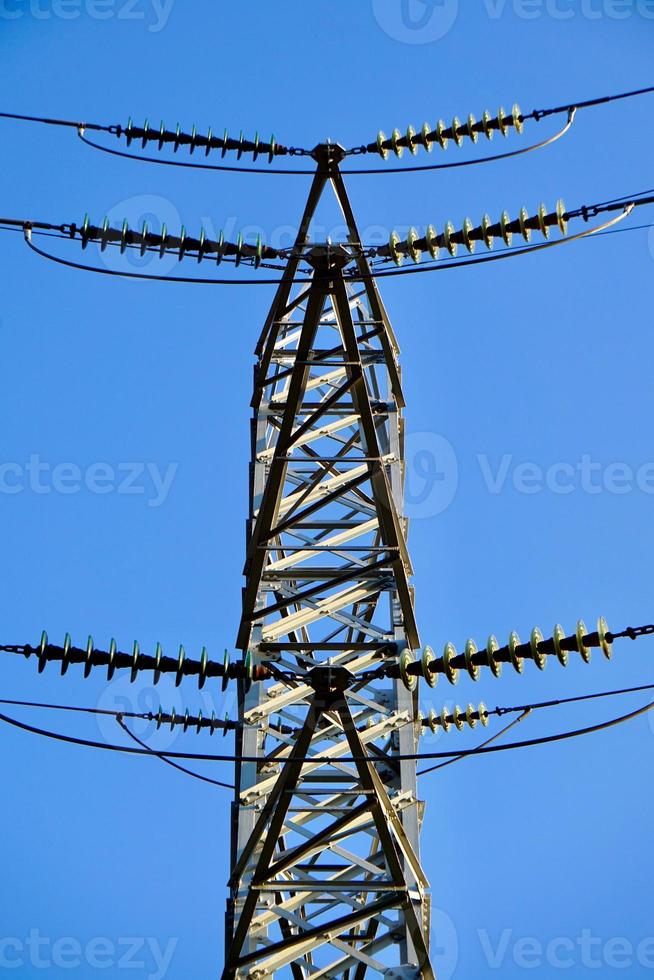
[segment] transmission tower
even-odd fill
[[[417,697],[398,679],[378,678],[373,669],[420,644],[413,603],[406,519],[403,515],[404,451],[403,397],[396,338],[360,247],[360,238],[339,168],[342,148],[324,143],[313,152],[318,166],[296,242],[296,255],[306,254],[310,222],[326,185],[333,187],[353,247],[320,245],[307,252],[313,273],[311,285],[293,288],[298,260],[290,260],[258,343],[253,399],[250,513],[243,607],[237,645],[254,665],[273,662],[303,675],[302,683],[271,680],[254,685],[240,697],[238,753],[261,761],[237,764],[225,976],[267,976],[290,964],[294,977],[363,976],[367,970],[395,970],[397,976],[434,976],[429,960],[429,894],[418,851],[423,808],[417,797],[416,763],[394,759],[417,751]],[[356,263],[363,285],[346,284],[342,270]],[[292,739],[286,732],[290,725],[301,729]],[[356,679],[362,671],[371,671],[370,679]],[[338,761],[349,753],[356,763]]]

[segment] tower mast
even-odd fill
[[[362,250],[354,216],[339,169],[343,148],[325,143],[312,151],[318,165],[295,245],[257,346],[254,389],[246,583],[237,644],[253,667],[262,661],[275,664],[271,681],[240,685],[238,755],[252,761],[237,762],[225,977],[263,977],[290,970],[292,977],[361,977],[393,971],[393,976],[433,976],[428,953],[429,915],[428,884],[420,865],[418,841],[423,808],[417,797],[415,763],[394,758],[415,752],[419,730],[416,695],[401,680],[381,677],[378,668],[419,647],[403,503],[404,461],[403,399],[396,339]],[[348,246],[310,245],[308,229],[326,185],[332,186],[348,228]],[[313,268],[310,285],[293,285],[301,258]],[[356,284],[346,272],[352,265],[357,270]]]

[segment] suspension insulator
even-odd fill
[[[517,654],[517,649],[520,645],[520,640],[518,634],[514,631],[512,631],[509,638],[508,646],[511,663],[517,673],[522,673],[524,670],[524,659]]]
[[[539,229],[545,238],[549,238],[549,227],[547,223],[548,215],[546,206],[543,202],[539,207],[538,212]]]
[[[452,685],[456,685],[458,683],[459,675],[459,671],[452,665],[451,661],[457,656],[457,652],[455,646],[449,642],[445,644],[442,658],[445,674],[448,680]]]
[[[246,693],[250,690],[254,679],[254,665],[251,651],[248,650],[245,655],[243,663],[243,675],[244,689]]]
[[[499,644],[495,636],[491,635],[488,639],[486,646],[486,651],[488,660],[488,664],[494,677],[499,678],[502,673],[502,662],[497,659],[495,655],[499,649]]]
[[[216,263],[218,266],[221,262],[225,253],[225,244],[224,233],[222,228],[217,239],[216,256]]]
[[[455,116],[451,125],[451,129],[452,137],[458,147],[462,145],[464,141],[464,137],[465,133],[459,119]]]
[[[87,641],[86,658],[84,665],[84,671],[83,675],[85,679],[89,676],[93,665],[92,661],[94,649],[94,643],[93,638],[90,634]]]
[[[478,651],[474,640],[468,639],[465,645],[464,653],[467,671],[473,681],[478,681],[481,671],[479,665],[474,663],[473,660]]]
[[[402,156],[404,147],[398,142],[402,137],[399,129],[395,128],[392,132],[390,142],[391,140],[391,147],[396,157],[401,158]]]
[[[425,240],[427,248],[432,259],[437,259],[439,255],[439,250],[438,235],[433,225],[428,225],[425,236]]]
[[[421,132],[421,140],[423,147],[428,151],[426,152],[431,153],[433,148],[432,146],[432,142],[430,139],[431,128],[426,121],[423,125]]]
[[[108,242],[109,219],[107,215],[103,220],[102,231],[101,229],[100,248],[101,252],[105,252]]]
[[[478,721],[478,714],[474,706],[469,703],[466,708],[465,714],[465,718],[467,723],[471,729],[475,729]]]
[[[184,225],[182,225],[179,238],[178,249],[178,259],[180,262],[184,258],[186,251],[186,237],[187,239],[186,229]]]
[[[421,256],[421,249],[417,244],[419,237],[417,230],[414,228],[410,228],[407,235],[407,250],[410,257],[415,263],[419,263]]]
[[[175,679],[175,686],[178,687],[181,683],[183,676],[183,671],[185,659],[185,650],[183,645],[180,645],[179,650],[177,665],[177,669]]]
[[[477,143],[479,134],[476,128],[476,120],[473,114],[470,113],[468,116],[467,125],[467,134],[473,143]]]
[[[243,233],[239,232],[237,238],[236,246],[235,265],[237,268],[240,264],[243,256],[243,239],[242,234]]]
[[[406,140],[408,148],[412,155],[416,155],[418,149],[418,145],[414,142],[416,134],[416,132],[412,125],[409,125],[407,129],[406,136]]]
[[[567,667],[569,660],[569,652],[561,647],[561,642],[565,637],[565,631],[561,625],[557,624],[554,628],[553,633],[553,644],[555,653],[560,663],[563,667]]]
[[[529,215],[526,208],[522,207],[519,214],[520,230],[522,236],[527,243],[529,243],[531,238],[531,229],[526,225],[529,219]]]
[[[456,234],[456,230],[451,222],[448,221],[445,226],[443,238],[445,247],[451,256],[456,257],[458,249],[457,243],[453,240],[453,236]]]
[[[89,231],[90,221],[88,213],[85,213],[81,229],[80,230],[82,249],[86,249],[89,241]]]
[[[560,231],[563,236],[567,235],[568,222],[565,217],[566,211],[563,199],[558,199],[556,207],[557,223]]]
[[[206,649],[203,645],[200,658],[200,668],[198,676],[198,687],[200,690],[204,687],[206,680],[206,674],[208,659],[208,654]]]
[[[435,662],[436,658],[431,647],[425,646],[422,653],[421,660],[422,675],[429,686],[433,688],[437,685],[438,679],[438,673],[431,670],[431,664]]]
[[[447,137],[445,136],[446,128],[445,124],[443,120],[439,120],[435,132],[436,141],[437,141],[442,149],[446,149],[449,141]]]
[[[452,716],[452,720],[456,728],[460,731],[464,728],[466,721],[466,715],[460,707],[461,706],[456,705],[453,710]]]
[[[116,668],[115,659],[117,648],[116,641],[111,637],[108,654],[107,673],[107,680],[110,681],[114,674]]]
[[[432,708],[429,713],[428,720],[427,724],[430,729],[432,733],[435,733],[439,725],[439,719],[434,710]]]
[[[484,134],[489,141],[493,140],[494,129],[492,124],[494,120],[488,110],[485,110],[482,117],[481,123]]]
[[[163,651],[160,642],[157,642],[155,648],[155,662],[153,680],[154,685],[158,685],[161,675],[161,664],[163,655]]]
[[[140,647],[138,641],[134,641],[133,648],[131,672],[130,673],[130,682],[134,683],[138,675],[139,667]]]
[[[204,257],[206,246],[206,234],[204,228],[201,228],[199,238],[199,242],[197,258],[198,263],[200,263]]]
[[[466,217],[463,223],[462,233],[464,244],[469,253],[474,253],[475,249],[475,241],[471,236],[474,230],[474,226],[470,218]]]
[[[491,230],[492,226],[492,222],[489,215],[485,214],[482,219],[481,225],[482,239],[484,243],[489,250],[492,250],[494,245],[494,237]]]
[[[585,645],[584,640],[588,632],[583,621],[579,620],[576,626],[576,636],[578,648],[578,651],[585,663],[590,663],[591,659],[591,648]]]
[[[400,241],[399,235],[394,231],[390,234],[389,244],[390,254],[396,266],[400,267],[403,263],[404,255],[399,249]]]
[[[69,664],[70,651],[72,643],[71,637],[69,633],[65,633],[61,662],[61,675],[63,676],[67,671]]]
[[[512,110],[512,122],[515,130],[517,134],[522,134],[524,127],[524,122],[521,111],[519,105],[515,103]]]
[[[503,107],[500,107],[497,117],[498,128],[501,134],[506,137],[508,134],[509,127],[510,117],[506,118],[506,113]]]
[[[405,647],[400,654],[399,662],[400,676],[403,683],[406,689],[412,692],[415,690],[418,682],[418,677],[414,674],[409,673],[409,667],[413,665],[415,661],[412,652]]]
[[[599,617],[597,624],[597,630],[601,649],[606,659],[610,660],[612,657],[612,642],[608,639],[609,631],[607,623],[604,617]]]
[[[534,662],[539,669],[544,670],[547,663],[547,655],[539,650],[539,644],[543,644],[544,638],[538,627],[534,627],[530,636],[530,643],[531,651]]]
[[[509,214],[503,210],[500,220],[501,236],[506,246],[510,247],[512,243],[512,233],[510,229],[511,221]]]
[[[228,685],[230,674],[230,658],[229,651],[227,649],[224,651],[223,666],[223,672],[221,686],[223,692],[226,691]]]
[[[124,219],[121,230],[120,243],[120,251],[123,255],[127,246],[127,237],[129,230],[128,226],[127,219]]]
[[[147,249],[147,245],[148,225],[144,219],[142,227],[140,247],[139,248],[140,256],[143,257]]]
[[[377,146],[377,150],[382,159],[387,159],[388,155],[388,150],[385,146],[386,141],[386,137],[384,132],[380,130],[378,133],[376,142]]]

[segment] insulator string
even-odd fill
[[[446,642],[441,658],[435,656],[432,648],[426,645],[418,659],[411,649],[403,649],[396,663],[384,665],[385,676],[401,679],[408,691],[416,690],[419,678],[423,678],[430,687],[435,687],[442,673],[452,686],[458,683],[460,673],[465,670],[474,682],[480,679],[482,667],[489,668],[494,677],[500,678],[504,665],[511,665],[518,674],[523,673],[526,661],[532,660],[540,671],[546,669],[548,657],[555,656],[563,667],[568,666],[570,653],[578,653],[585,663],[590,663],[592,648],[600,648],[606,659],[611,660],[613,643],[616,639],[627,638],[632,640],[654,634],[654,624],[637,627],[628,627],[620,633],[611,633],[604,617],[599,617],[595,631],[589,631],[582,619],[578,621],[574,633],[568,636],[559,624],[555,626],[551,638],[545,639],[539,627],[533,627],[528,642],[522,643],[517,633],[512,630],[507,644],[502,646],[493,634],[489,636],[485,646],[481,650],[472,638],[467,640],[463,653],[459,654],[452,642]],[[433,731],[438,724],[447,731],[452,723],[459,728],[474,715],[474,721],[483,720],[488,711],[482,703],[476,712],[472,705],[468,705],[467,718],[457,706],[454,716],[435,716],[433,712],[423,725],[429,725]]]
[[[170,166],[209,171],[261,174],[282,175],[292,176],[297,175],[305,175],[314,176],[317,169],[300,169],[230,165],[225,165],[176,160],[164,158],[157,158],[136,153],[131,153],[100,144],[88,139],[82,132],[78,132],[79,138],[89,147],[120,158],[166,166]]]
[[[599,234],[611,228],[629,215],[634,206],[647,202],[634,202],[614,219],[596,227],[557,241],[536,245],[506,249],[500,253],[461,260],[453,259],[435,264],[416,267],[377,271],[373,270],[369,273],[354,272],[343,276],[349,282],[361,282],[370,280],[429,272],[435,272],[498,261],[574,242]],[[202,285],[279,285],[283,280],[279,278],[271,279],[225,279],[160,275],[107,269],[88,265],[65,259],[47,252],[35,245],[30,236],[25,235],[25,241],[29,248],[41,257],[66,267],[121,278],[163,282],[172,282]],[[310,285],[314,279],[307,277],[294,277],[293,284]]]

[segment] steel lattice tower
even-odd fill
[[[318,165],[296,243],[258,343],[253,400],[250,512],[243,609],[237,645],[255,666],[265,660],[306,676],[303,682],[274,679],[240,687],[238,754],[250,760],[237,765],[233,812],[231,896],[228,903],[225,977],[291,976],[295,977],[434,976],[429,960],[429,896],[418,853],[423,807],[417,797],[416,764],[394,758],[415,752],[419,733],[416,696],[399,680],[383,679],[374,669],[419,646],[403,505],[404,460],[403,399],[396,338],[366,261],[339,168],[341,147],[323,144],[313,152]],[[349,247],[310,246],[307,231],[326,185],[332,185],[348,228]],[[310,286],[293,286],[302,255],[314,269]],[[356,287],[342,273],[350,263],[358,267]]]

